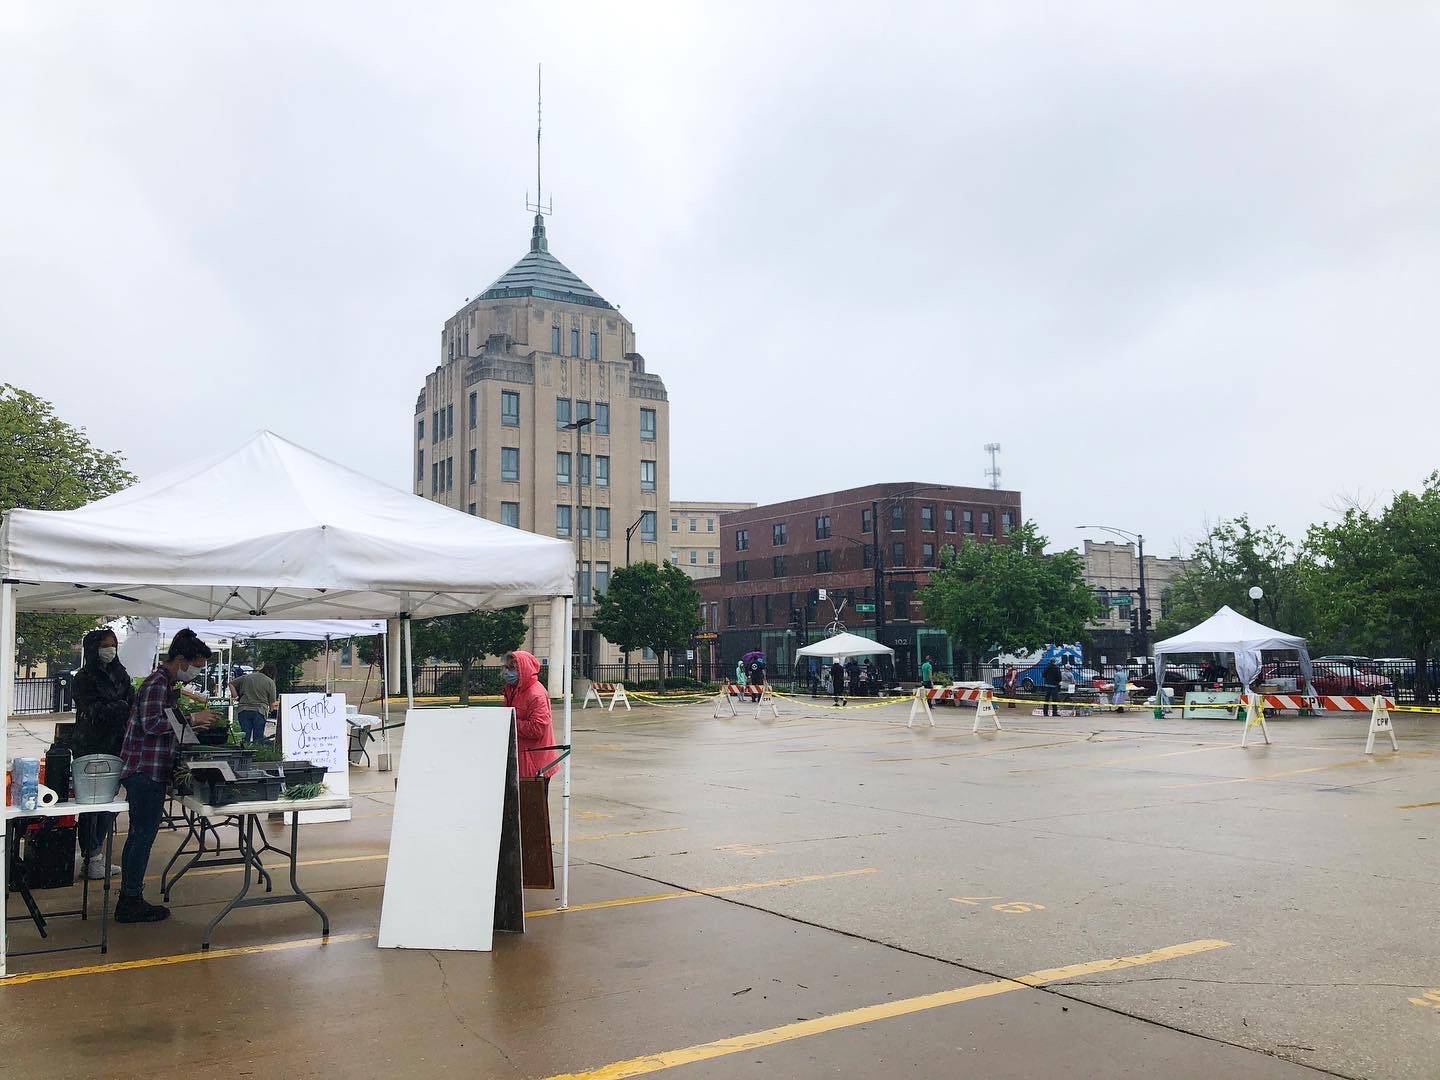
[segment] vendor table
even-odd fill
[[[180,845],[183,852],[194,838],[196,849],[190,859],[169,883],[171,889],[187,870],[201,863],[205,850],[200,840],[211,819],[236,818],[239,835],[236,855],[202,860],[205,867],[240,865],[244,870],[239,892],[209,921],[202,940],[202,950],[209,950],[213,930],[229,913],[238,908],[304,902],[321,917],[323,935],[328,935],[330,927],[328,915],[297,883],[297,864],[299,813],[310,810],[349,809],[353,803],[349,797],[319,797],[307,800],[279,800],[240,802],[218,807],[207,806],[196,796],[185,796],[181,803],[193,818],[191,829]],[[291,894],[249,897],[249,892],[257,875],[268,882],[269,876],[260,860],[261,852],[272,850],[288,857]],[[288,814],[290,818],[290,843],[287,851],[268,844],[257,818],[273,813]],[[261,837],[261,844],[256,847],[255,838],[257,831]]]
[[[15,866],[23,829],[11,824],[28,820],[74,816],[96,813],[119,813],[128,811],[128,804],[124,800],[97,804],[59,803],[27,811],[15,806],[5,806],[7,866]],[[47,936],[46,921],[50,918],[79,916],[82,920],[88,919],[88,901],[89,879],[84,876],[82,865],[82,904],[79,909],[48,913],[42,912],[24,881],[23,873],[17,874],[11,885],[25,903],[28,915],[6,916],[7,921],[33,921],[43,939]],[[103,954],[108,951],[108,916],[114,829],[107,830],[104,852],[106,875],[103,882],[99,943],[64,946],[54,946],[18,952],[7,952],[7,956],[26,956],[96,948]]]

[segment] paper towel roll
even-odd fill
[[[41,783],[38,787],[38,805],[41,807],[48,807],[54,805],[59,801],[59,797],[56,791]]]

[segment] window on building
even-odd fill
[[[602,402],[595,402],[596,422],[591,429],[595,435],[610,435],[610,408],[608,403]]]
[[[728,596],[725,601],[725,608],[726,626],[735,626],[735,618],[734,599]]]
[[[589,333],[589,358],[595,361],[599,359],[599,332],[592,329]]]
[[[688,522],[689,526],[689,532],[694,533],[698,531],[698,519],[694,517],[690,517]]]
[[[738,551],[747,550],[749,545],[748,530],[742,529],[737,529],[735,536],[735,549]]]
[[[780,546],[785,545],[788,541],[788,525],[784,522],[780,522],[772,525],[772,546]]]
[[[347,667],[353,664],[353,655],[354,651],[352,642],[348,639],[339,646],[339,665]]]
[[[642,491],[656,491],[656,462],[652,460],[642,460],[640,464],[640,486]]]
[[[902,567],[906,565],[905,558],[905,545],[903,541],[892,541],[891,561],[890,565],[893,567]]]
[[[416,484],[418,485],[423,483],[425,472],[425,452],[422,447],[418,452],[417,457],[417,465]]]
[[[582,565],[580,572],[579,590],[579,601],[582,606],[592,604],[591,587],[591,564],[587,562]]]
[[[439,462],[433,462],[431,468],[431,484],[430,493],[432,497],[438,493],[439,487]]]
[[[828,572],[832,570],[832,552],[828,549],[821,549],[816,552],[816,572]]]
[[[475,516],[477,512],[477,504],[473,502],[469,502],[467,509],[467,513],[472,516]]]
[[[476,428],[478,420],[478,392],[471,392],[468,397],[468,427],[472,430]]]
[[[868,508],[862,508],[861,515],[862,519],[861,524],[861,529],[862,533],[871,533],[874,525],[873,519],[872,510]]]
[[[890,511],[890,526],[892,530],[900,530],[905,528],[904,512],[905,508],[903,503],[896,503],[891,506]]]
[[[576,400],[574,409],[575,419],[577,423],[591,419],[592,413],[592,403],[587,400]]]
[[[519,512],[519,506],[518,502],[501,502],[501,524],[517,529],[520,527]]]
[[[673,533],[679,533],[679,517],[672,515],[670,519],[670,531]]]
[[[756,602],[755,596],[751,595],[748,599],[749,621],[751,626],[757,624]]]
[[[551,352],[556,355],[561,355],[561,329],[558,325],[551,328]]]
[[[453,457],[446,457],[445,466],[445,487],[446,491],[453,490]]]
[[[455,341],[453,337],[448,342],[448,359],[454,359],[455,355]]]
[[[515,447],[502,447],[500,453],[501,481],[518,482],[520,477],[520,450]]]
[[[743,559],[735,561],[735,581],[744,581],[749,580],[748,567],[748,561]]]
[[[865,544],[862,548],[862,564],[864,568],[873,568],[874,564],[874,556],[875,548],[873,544]]]
[[[568,539],[571,535],[571,516],[572,508],[568,505],[557,505],[555,513],[556,528],[555,533],[557,537]]]
[[[572,327],[570,333],[570,356],[575,357],[580,357],[580,329]]]
[[[501,425],[507,427],[518,427],[520,423],[520,396],[518,392],[508,391],[501,391]]]
[[[956,533],[956,522],[955,511],[953,507],[946,507],[944,510],[944,526],[947,533]]]
[[[597,539],[608,539],[610,535],[610,507],[595,507],[595,535]]]
[[[933,543],[922,543],[922,565],[928,567],[933,567],[935,564],[935,551]]]
[[[431,443],[433,444],[439,441],[440,421],[440,412],[437,410],[432,412],[431,417]]]
[[[425,430],[425,421],[423,416],[417,420],[417,441],[423,442]]]
[[[565,398],[556,398],[556,424],[557,430],[562,429],[572,422],[572,403],[571,399]]]
[[[569,484],[571,480],[571,452],[556,452],[556,484]]]
[[[772,557],[772,576],[776,578],[782,578],[787,576],[786,567],[786,556],[780,555]]]
[[[653,543],[657,541],[656,511],[643,511],[641,517],[641,536],[642,542]]]
[[[696,565],[698,562],[698,551],[695,549],[690,549],[688,553],[690,565]]]
[[[606,455],[597,455],[595,459],[595,486],[600,487],[608,487],[610,480],[610,457]]]
[[[926,505],[921,507],[921,525],[922,531],[931,532],[935,531],[934,520],[934,507]]]
[[[1012,511],[1006,510],[1001,512],[1001,529],[1003,535],[1010,535],[1013,530],[1014,524]]]
[[[971,534],[975,533],[973,511],[965,508],[962,512],[963,527],[964,533]]]
[[[597,599],[607,593],[610,573],[610,563],[607,561],[594,563],[594,588]]]
[[[817,539],[827,539],[831,537],[831,519],[829,515],[823,515],[816,518],[815,533]]]
[[[985,535],[994,536],[994,526],[992,512],[988,510],[981,510],[981,533]]]
[[[717,553],[715,549],[707,549],[707,565],[715,565]]]
[[[674,550],[671,552],[670,559],[672,565],[678,565],[680,557],[680,554],[678,550]]]
[[[444,411],[445,419],[445,437],[453,436],[454,432],[453,417],[453,404],[446,406]]]
[[[655,409],[641,408],[640,413],[640,436],[642,440],[653,441],[656,437],[656,413]]]
[[[468,484],[473,484],[477,483],[477,448],[471,448],[468,452]]]
[[[772,603],[772,597],[769,593],[763,596],[763,622],[768,625],[773,622]]]
[[[591,532],[591,524],[592,508],[587,506],[577,507],[579,536],[581,538],[590,538]]]
[[[580,476],[579,481],[582,487],[591,485],[591,474],[592,458],[590,454],[581,454],[579,462],[580,468]]]
[[[715,518],[711,517],[707,517],[707,532],[713,533],[715,530]]]

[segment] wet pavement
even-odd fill
[[[237,911],[217,931],[214,954],[197,956],[202,926],[237,886],[238,874],[222,870],[181,882],[167,925],[113,928],[111,953],[15,960],[0,993],[0,1060],[21,1075],[128,1077],[208,1074],[222,1059],[232,1074],[385,1076],[416,1067],[462,1076],[870,1077],[890,1068],[912,1076],[1314,1076],[1440,1076],[1440,955],[1434,901],[1440,876],[1440,720],[1403,714],[1394,721],[1402,751],[1364,755],[1365,718],[1271,720],[1272,745],[1238,749],[1238,723],[1107,714],[1047,719],[1001,708],[1002,732],[970,734],[970,708],[936,709],[937,726],[904,727],[909,704],[839,710],[807,699],[781,702],[781,718],[713,718],[710,705],[577,713],[571,910],[557,913],[555,894],[531,891],[528,933],[498,939],[493,954],[382,951],[375,948],[394,775],[354,769],[355,821],[303,827],[301,881],[331,912],[332,939],[320,945],[316,917],[301,905]],[[70,920],[54,923],[56,940],[81,940],[94,929]],[[29,926],[11,922],[12,948],[25,948]]]

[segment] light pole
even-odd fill
[[[630,548],[631,540],[635,532],[640,529],[646,514],[650,511],[643,511],[633,524],[626,529],[625,538],[626,568],[630,567]],[[623,678],[628,681],[630,672],[629,667],[629,649],[624,649],[623,654]]]
[[[564,430],[572,431],[572,479],[576,496],[573,527],[576,549],[577,581],[586,582],[584,574],[582,516],[579,511],[584,508],[583,475],[580,466],[581,460],[579,438],[582,430],[595,422],[593,417],[586,417],[563,425]],[[579,669],[583,676],[589,677],[585,663],[584,611],[587,604],[589,589],[580,590],[579,603],[576,609],[579,643]]]
[[[1258,623],[1260,619],[1260,605],[1264,595],[1263,588],[1257,585],[1249,588],[1248,595],[1252,602],[1253,620]]]
[[[1079,529],[1093,529],[1109,532],[1137,544],[1138,552],[1138,588],[1140,609],[1137,624],[1137,654],[1142,657],[1149,655],[1147,629],[1148,631],[1149,612],[1146,585],[1144,555],[1144,535],[1113,527],[1094,525],[1079,525]]]

